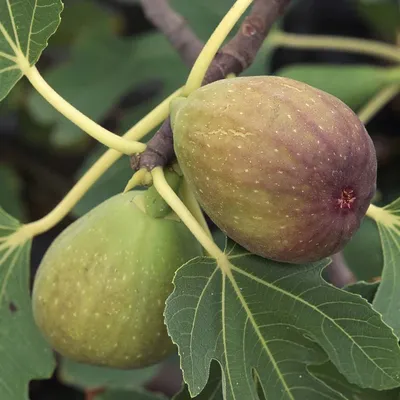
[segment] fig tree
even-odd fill
[[[63,355],[79,362],[118,368],[134,368],[156,363],[166,357],[173,349],[173,345],[167,333],[163,317],[166,298],[172,290],[172,279],[177,268],[190,259],[202,254],[200,246],[187,228],[171,211],[161,207],[161,216],[154,217],[158,201],[149,201],[144,194],[131,192],[112,197],[69,226],[52,244],[43,259],[36,276],[33,291],[33,312],[37,324],[54,349]]]
[[[275,260],[293,263],[300,263],[318,260],[340,251],[358,228],[375,191],[377,166],[374,146],[362,123],[349,107],[335,97],[303,83],[286,78],[262,76],[228,79],[207,85],[197,90],[184,99],[178,99],[173,103],[171,112],[175,151],[182,170],[201,205],[218,227],[234,240],[253,253]]]

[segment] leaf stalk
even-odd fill
[[[117,135],[111,132],[99,125],[74,107],[57,93],[44,79],[34,65],[30,68],[23,71],[30,82],[40,95],[50,103],[53,107],[85,132],[103,144],[110,148],[118,151],[124,154],[130,155],[142,152],[146,149],[146,145],[144,143],[128,140]]]

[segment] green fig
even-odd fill
[[[171,115],[175,152],[182,171],[204,210],[221,230],[238,243],[255,254],[278,261],[297,263],[316,261],[340,251],[359,227],[375,191],[377,163],[373,144],[362,123],[349,107],[335,97],[308,85],[288,78],[261,76],[229,79],[212,83],[196,90],[185,99],[178,99],[172,104]]]
[[[110,198],[70,225],[52,244],[45,255],[35,277],[32,300],[35,321],[54,349],[65,356],[79,362],[125,369],[142,367],[159,362],[173,351],[173,344],[167,333],[163,316],[166,298],[173,290],[172,282],[175,270],[189,260],[202,254],[200,245],[182,222],[172,213],[160,218],[153,217],[154,212],[146,213],[156,206],[158,202],[147,202],[146,195],[139,192],[129,192]]]

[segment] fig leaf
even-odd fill
[[[49,378],[54,370],[55,364],[51,349],[46,343],[36,326],[33,319],[29,291],[30,257],[31,241],[29,240],[18,246],[11,246],[5,241],[0,241],[0,319],[1,323],[0,336],[0,399],[26,400],[28,395],[28,385],[30,380]],[[20,226],[19,222],[10,216],[0,208],[0,238],[4,240],[18,230]]]
[[[10,91],[21,78],[23,74],[18,63],[18,58],[23,57],[30,65],[34,65],[47,45],[47,41],[57,28],[60,22],[60,14],[62,10],[62,4],[60,0],[38,0],[34,2],[26,0],[17,1],[7,0],[0,0],[0,101],[7,96]]]
[[[213,361],[211,364],[210,374],[207,384],[204,389],[195,399],[198,400],[223,400],[222,384],[221,375],[221,370],[220,366],[217,362]],[[191,400],[192,398],[189,392],[187,385],[185,385],[180,392],[173,397],[173,400]]]
[[[357,294],[364,298],[365,299],[370,303],[372,303],[375,296],[378,288],[379,286],[379,282],[373,282],[373,283],[362,281],[360,281],[353,284],[346,286],[344,289],[351,293]]]
[[[327,386],[309,372],[308,366],[323,364],[330,358],[334,365],[352,383],[361,387],[379,390],[389,389],[400,386],[400,351],[397,340],[390,328],[384,324],[381,317],[365,299],[329,285],[321,277],[321,271],[328,264],[327,260],[294,267],[255,256],[229,243],[226,251],[230,261],[229,273],[222,274],[221,270],[213,260],[206,258],[198,258],[187,263],[177,271],[174,281],[175,289],[168,299],[165,313],[168,330],[174,342],[178,345],[184,377],[192,396],[199,395],[207,383],[211,360],[216,359],[222,366],[224,392],[227,399],[258,399],[253,377],[253,371],[257,374],[262,388],[271,398],[309,400],[325,398],[334,399],[343,399],[342,395]]]
[[[377,221],[379,231],[382,245],[384,263],[381,281],[373,302],[374,308],[382,314],[383,320],[393,328],[396,335],[400,338],[400,320],[399,316],[400,298],[400,277],[398,269],[400,264],[400,197],[382,210],[382,218]]]
[[[399,400],[400,388],[384,391],[378,391],[370,389],[363,389],[353,384],[350,384],[343,375],[339,373],[339,372],[331,362],[328,362],[322,365],[314,366],[309,367],[310,372],[319,379],[342,394],[346,400],[360,399],[365,400]]]

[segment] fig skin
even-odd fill
[[[131,192],[112,197],[73,223],[57,237],[45,255],[35,278],[32,298],[35,321],[54,349],[65,356],[79,362],[123,369],[143,367],[160,361],[173,351],[174,347],[165,327],[163,313],[166,299],[173,289],[172,281],[175,271],[188,260],[203,254],[200,246],[185,225],[172,214],[165,218],[154,218],[142,212],[141,194]]]
[[[172,104],[171,115],[175,152],[181,168],[202,207],[217,226],[231,238],[251,252],[270,259],[292,263],[302,263],[316,261],[340,251],[357,230],[375,192],[377,163],[374,146],[365,128],[353,111],[337,98],[303,83],[287,78],[262,76],[228,79],[209,84],[190,94],[187,99],[178,99]]]

